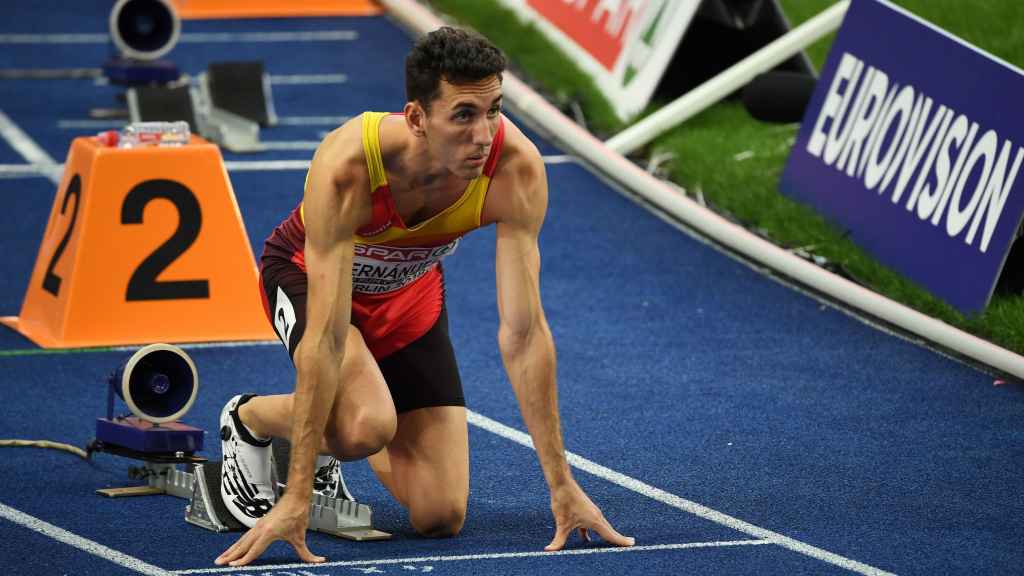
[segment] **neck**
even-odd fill
[[[398,156],[395,175],[408,189],[429,189],[442,186],[452,178],[453,174],[437,159],[431,154],[425,141],[408,134],[407,144]]]

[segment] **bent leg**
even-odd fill
[[[343,460],[357,460],[376,453],[392,439],[396,429],[396,415],[390,393],[378,366],[358,330],[349,325],[339,387],[328,420],[320,452],[333,455]],[[239,409],[239,417],[256,436],[290,438],[293,394],[280,395],[255,397]]]
[[[400,350],[380,360],[379,365],[392,394],[398,414],[398,429],[394,439],[385,450],[370,458],[370,463],[378,477],[398,501],[408,509],[413,526],[421,535],[438,537],[455,536],[461,529],[465,518],[468,496],[468,439],[465,403],[457,364],[448,333],[447,312],[443,307],[434,326],[418,339]]]
[[[441,406],[413,410],[399,415],[397,434],[385,450],[370,459],[371,467],[399,502],[408,509],[413,527],[419,534],[429,537],[449,537],[457,535],[463,526],[467,510],[469,487],[468,437],[466,411],[463,406]]]

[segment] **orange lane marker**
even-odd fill
[[[371,0],[173,0],[176,9],[183,19],[267,18],[276,17],[360,16],[369,16],[382,14],[381,6]]]
[[[58,189],[19,316],[0,319],[36,343],[49,348],[140,344],[144,343],[274,339],[274,334],[264,315],[259,296],[257,270],[242,218],[218,148],[197,136],[186,146],[121,149],[103,147],[92,137],[73,140],[63,177]]]

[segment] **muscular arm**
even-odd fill
[[[500,318],[499,343],[505,367],[519,403],[522,415],[533,440],[549,487],[554,490],[572,478],[565,459],[559,418],[556,379],[556,357],[554,344],[542,307],[539,288],[540,256],[538,246],[538,237],[547,205],[547,190],[543,164],[538,159],[523,160],[517,168],[513,186],[506,189],[512,200],[506,204],[506,212],[496,224],[496,262],[498,305]]]
[[[292,443],[288,490],[285,497],[294,497],[307,505],[311,494],[314,463],[338,385],[351,311],[351,272],[357,215],[358,192],[352,175],[338,168],[340,152],[346,149],[346,134],[341,134],[324,144],[313,159],[304,198],[304,215],[306,230],[305,257],[308,279],[306,327],[303,337],[294,354],[297,376],[293,400]]]
[[[589,539],[589,530],[595,531],[608,542],[620,546],[633,546],[634,540],[618,533],[573,479],[565,456],[560,425],[556,380],[556,356],[552,337],[542,308],[539,287],[540,260],[538,238],[547,207],[547,182],[543,163],[536,149],[516,130],[510,139],[516,150],[514,158],[498,170],[505,170],[497,187],[489,215],[497,224],[496,264],[498,303],[500,320],[499,343],[506,370],[517,397],[523,417],[533,441],[550,490],[551,506],[556,525],[555,536],[545,549],[551,551],[561,549],[572,532],[577,529],[585,539]]]
[[[304,562],[322,562],[326,559],[314,555],[305,544],[315,459],[340,380],[340,369],[344,355],[351,310],[351,267],[361,198],[365,197],[366,176],[359,144],[360,123],[353,121],[327,137],[318,149],[308,174],[303,206],[306,231],[305,256],[308,280],[306,327],[303,337],[293,354],[297,371],[297,377],[293,402],[291,437],[292,443],[288,491],[265,516],[214,561],[219,565],[243,566],[258,558],[273,541],[284,540],[292,545]]]

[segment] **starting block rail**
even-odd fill
[[[185,520],[189,523],[216,532],[242,531],[247,529],[229,513],[221,498],[220,487],[222,462],[212,461],[193,465],[193,473],[179,469],[176,464],[146,462],[142,469],[148,485],[142,486],[96,490],[100,494],[111,497],[165,494],[190,500],[185,510]],[[308,529],[355,541],[389,540],[391,534],[373,528],[371,506],[350,500],[333,498],[313,493],[310,509]]]

